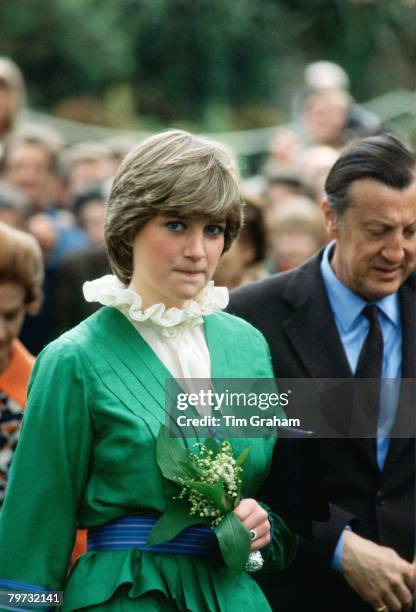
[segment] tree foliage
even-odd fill
[[[137,116],[152,116],[163,124],[184,121],[215,129],[223,123],[231,127],[252,127],[277,121],[290,107],[290,99],[300,89],[304,64],[316,59],[329,59],[340,63],[350,74],[353,94],[359,99],[365,99],[396,87],[413,87],[416,52],[416,5],[411,0],[205,0],[38,0],[4,0],[0,5],[1,32],[0,53],[12,57],[22,68],[26,78],[32,105],[51,110],[71,96],[89,96],[103,101],[113,92],[127,92]]]

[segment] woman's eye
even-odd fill
[[[216,236],[219,235],[223,234],[226,228],[220,225],[211,224],[206,226],[205,230],[208,234]]]
[[[170,231],[175,232],[183,230],[185,226],[183,225],[185,224],[180,221],[171,221],[166,224],[166,226]]]

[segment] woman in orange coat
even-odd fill
[[[29,379],[34,359],[17,338],[20,332],[26,312],[33,314],[37,312],[42,300],[43,263],[40,249],[35,239],[26,233],[0,222],[0,509],[3,501],[6,483],[14,451],[17,445],[26,398]],[[86,549],[84,532],[78,532],[76,543],[72,558],[72,562]]]

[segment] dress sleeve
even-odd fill
[[[0,517],[0,590],[33,591],[62,590],[66,575],[74,542],[78,509],[87,479],[92,436],[92,429],[89,411],[86,359],[79,347],[69,339],[61,338],[47,347],[38,358],[30,381],[28,404],[23,420],[22,430],[12,465],[3,508]]]

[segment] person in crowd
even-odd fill
[[[58,156],[62,144],[58,135],[44,128],[28,128],[11,136],[5,143],[0,166],[0,174],[8,184],[22,191],[29,203],[29,218],[27,228],[39,242],[45,257],[45,276],[43,289],[45,297],[40,310],[35,316],[29,315],[25,320],[21,334],[21,339],[30,352],[36,355],[53,337],[52,308],[55,278],[62,260],[66,255],[75,250],[87,247],[88,241],[83,232],[75,226],[75,221],[71,224],[59,217],[52,198],[56,184]]]
[[[115,175],[120,165],[128,153],[139,144],[139,140],[137,137],[128,135],[122,135],[118,134],[104,139],[101,144],[108,148],[113,167],[113,171],[111,177]]]
[[[264,214],[266,226],[269,226],[269,220],[274,217],[275,212],[286,198],[302,195],[306,195],[306,189],[302,175],[302,169],[296,164],[292,164],[288,166],[283,166],[279,169],[275,169],[266,174],[267,183],[264,195],[265,204],[264,209]]]
[[[416,375],[415,265],[416,261],[416,156],[392,135],[381,135],[357,141],[343,152],[330,171],[325,186],[326,195],[322,208],[332,242],[301,267],[237,290],[232,294],[229,311],[246,319],[262,331],[269,343],[276,376],[280,378],[347,379],[359,378],[386,379],[414,379]],[[313,540],[301,544],[293,569],[267,586],[270,600],[279,602],[279,610],[288,612],[310,610],[350,612],[403,610],[410,607],[415,586],[415,439],[411,437],[411,411],[414,418],[414,401],[388,396],[385,386],[375,395],[371,407],[377,433],[376,438],[321,439],[319,443],[331,510],[328,523],[315,523]],[[356,403],[343,407],[341,395],[334,402],[359,422],[366,416]],[[394,434],[401,423],[405,423],[405,435]],[[267,486],[274,487],[272,473]]]
[[[244,216],[244,223],[241,232],[230,248],[222,257],[217,268],[214,278],[215,283],[220,286],[225,286],[229,289],[233,289],[243,284],[266,276],[267,272],[264,265],[266,250],[266,231],[261,206],[259,202],[255,198],[245,195]]]
[[[327,238],[323,214],[314,201],[304,196],[299,196],[286,199],[269,220],[268,232],[269,248],[269,255],[268,268],[270,272],[281,272],[289,270],[302,264],[323,247],[327,243]]]
[[[10,467],[19,437],[26,400],[30,374],[35,360],[18,338],[26,313],[34,314],[39,310],[43,297],[42,287],[43,271],[43,260],[39,246],[34,238],[29,234],[0,222],[0,511],[3,503]],[[72,557],[73,561],[85,548],[85,535],[78,531]]]
[[[340,155],[340,151],[332,147],[326,146],[311,146],[302,150],[296,159],[296,166],[301,177],[305,191],[319,206],[324,196],[324,188],[327,176],[333,165]]]
[[[352,98],[349,93],[343,89],[325,89],[308,92],[304,97],[302,111],[302,124],[306,141],[310,145],[320,145],[338,148],[346,144],[346,128],[350,110],[352,103]]]
[[[157,517],[168,507],[161,471],[155,461],[155,444],[161,424],[165,422],[165,378],[270,377],[272,373],[267,346],[260,333],[244,321],[218,311],[227,303],[227,291],[210,282],[223,251],[229,248],[240,230],[242,205],[235,162],[221,145],[176,129],[153,136],[134,149],[119,168],[110,194],[106,222],[106,244],[114,274],[85,284],[86,298],[107,305],[47,347],[36,362],[25,420],[0,521],[0,587],[8,591],[49,590],[64,590],[64,611],[121,610],[200,612],[204,610],[237,611],[243,606],[248,611],[270,610],[262,592],[247,572],[234,572],[216,556],[209,558],[207,546],[214,536],[209,529],[193,557],[182,545],[183,532],[173,540],[164,554],[142,545]],[[251,550],[264,549],[265,561],[281,570],[293,555],[297,539],[277,516],[263,508],[253,497],[267,473],[273,448],[273,438],[262,439],[230,440],[235,453],[247,446],[251,447],[250,470],[245,483],[245,496],[235,510],[235,515],[252,534]],[[94,530],[88,552],[79,558],[67,580],[66,573],[76,525]],[[133,528],[127,546],[106,541],[107,530],[130,525],[131,517],[146,519],[147,529]]]
[[[4,56],[0,58],[0,143],[2,143],[18,126],[23,108],[25,104],[25,86],[22,74],[18,66],[9,58]]]
[[[20,190],[26,197],[30,205],[29,213],[32,217],[37,214],[41,215],[39,224],[46,225],[42,215],[46,215],[51,218],[57,236],[49,255],[47,264],[50,268],[56,266],[65,255],[72,250],[85,247],[87,243],[85,236],[75,225],[75,219],[60,218],[53,197],[56,189],[58,161],[59,155],[62,148],[62,141],[59,135],[53,130],[42,127],[31,127],[21,131],[8,139],[5,144],[0,166],[0,173],[3,179],[12,186]]]
[[[304,86],[307,91],[313,91],[327,89],[342,89],[348,91],[350,86],[350,81],[347,72],[339,65],[333,62],[325,60],[320,60],[309,63],[305,68],[303,76],[304,78]]]
[[[104,144],[93,142],[80,142],[66,149],[61,155],[59,168],[61,180],[63,184],[64,191],[63,206],[70,206],[74,197],[89,184],[94,183],[102,183],[111,179],[114,175],[114,163],[111,149]]]
[[[22,416],[26,401],[28,382],[34,359],[18,339],[19,334],[26,312],[35,313],[39,308],[42,298],[43,263],[39,247],[33,237],[26,233],[0,222],[0,509],[3,502],[10,465],[19,435]]]
[[[79,191],[75,193],[70,204],[70,208],[76,219],[78,225],[85,233],[91,246],[101,246],[104,242],[104,223],[107,204],[107,190],[104,184],[99,182],[84,184]]]
[[[105,248],[102,244],[101,246],[93,246],[87,249],[72,253],[63,261],[56,281],[53,312],[54,332],[55,337],[79,323],[100,308],[100,304],[95,302],[88,302],[83,298],[82,287],[85,282],[110,273],[110,266]]]
[[[23,193],[19,190],[11,186],[4,181],[0,180],[0,221],[18,229],[26,230],[27,222],[29,212],[29,203]]]
[[[324,92],[328,90],[338,90],[348,92],[350,87],[349,77],[344,69],[336,63],[325,60],[319,60],[311,63],[306,66],[304,72],[304,88],[305,92]],[[345,141],[360,138],[367,136],[374,135],[382,131],[383,127],[378,117],[371,112],[367,110],[361,105],[353,101],[349,108],[348,114],[345,127]]]
[[[269,158],[266,163],[263,171],[268,174],[274,170],[278,170],[282,166],[284,167],[291,164],[295,159],[302,148],[300,136],[296,133],[292,127],[286,126],[279,126],[274,132],[270,141],[268,149],[269,154]]]
[[[98,309],[100,304],[92,302],[88,302],[83,298],[82,287],[85,282],[110,273],[110,267],[104,243],[104,219],[107,206],[105,190],[101,184],[94,184],[85,186],[73,199],[71,208],[77,219],[80,227],[84,230],[91,244],[88,248],[69,254],[63,261],[56,279],[54,310],[55,330],[56,335],[73,327]]]
[[[25,194],[30,204],[30,213],[49,211],[54,208],[53,193],[55,184],[58,158],[62,145],[59,135],[45,128],[28,127],[9,137],[5,143],[0,166],[0,172],[3,179],[16,188],[20,189]]]

